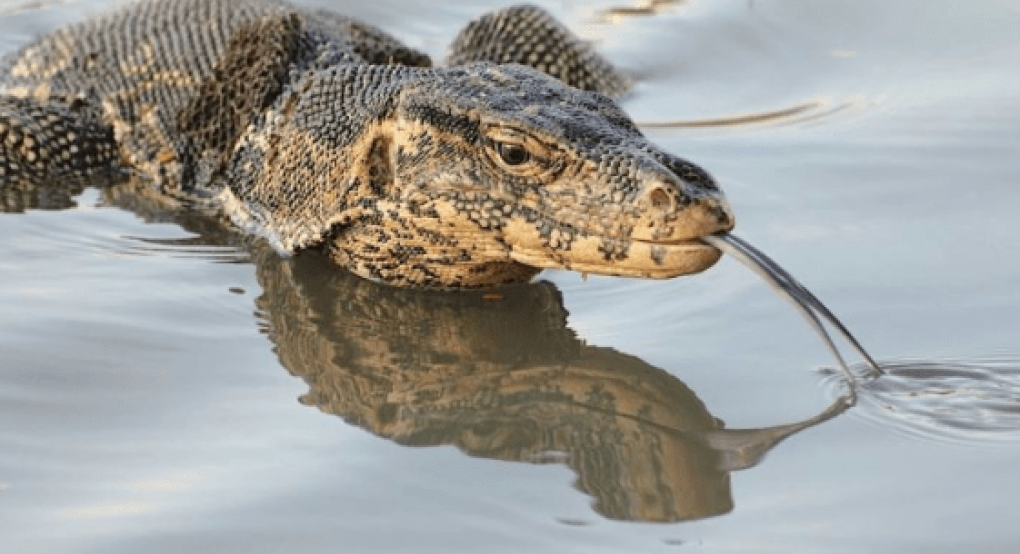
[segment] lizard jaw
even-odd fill
[[[721,197],[714,197],[711,202],[703,201],[688,209],[668,226],[654,219],[648,224],[635,226],[626,236],[606,236],[600,233],[562,232],[542,233],[542,227],[512,219],[503,231],[504,242],[509,246],[509,256],[513,261],[538,268],[549,269],[556,268],[600,275],[663,279],[698,273],[714,265],[723,256],[719,250],[701,240],[704,236],[733,229],[734,221],[729,207]]]
[[[511,248],[510,256],[514,261],[534,267],[548,269],[558,268],[599,275],[663,279],[698,273],[714,265],[721,258],[721,252],[697,238],[662,241],[631,240],[626,242],[616,241],[617,250],[607,249],[607,242],[604,238],[590,236],[573,239],[568,250],[551,250],[547,248],[530,248],[516,245]]]

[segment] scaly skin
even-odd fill
[[[526,281],[543,268],[565,268],[595,274],[663,278],[698,272],[714,264],[720,253],[697,238],[733,227],[732,212],[708,173],[652,145],[606,93],[619,93],[628,82],[605,61],[537,7],[510,8],[470,24],[455,42],[450,67],[431,69],[429,59],[372,27],[332,14],[310,11],[267,0],[157,0],[52,33],[0,63],[0,180],[48,179],[126,168],[149,179],[164,193],[211,198],[244,230],[266,237],[281,253],[323,247],[337,264],[363,277],[405,287],[464,288]],[[67,118],[61,125],[26,126],[55,113]],[[89,157],[83,159],[82,128],[88,130]],[[71,146],[41,151],[38,144]]]

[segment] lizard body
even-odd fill
[[[733,217],[721,191],[706,171],[651,144],[608,94],[620,94],[628,82],[601,57],[540,9],[525,5],[490,14],[469,25],[454,42],[447,67],[432,67],[430,59],[376,28],[330,12],[300,8],[272,0],[152,0],[53,32],[0,61],[0,182],[78,178],[127,171],[151,181],[161,192],[212,201],[243,230],[264,237],[284,254],[322,247],[337,264],[363,277],[400,286],[463,288],[527,281],[543,268],[564,268],[599,274],[662,278],[698,272],[712,265],[721,254],[697,238],[733,227]]]

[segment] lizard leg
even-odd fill
[[[51,181],[56,178],[76,177],[80,178],[115,172],[120,169],[118,150],[112,128],[103,122],[99,110],[78,99],[67,100],[59,99],[41,101],[31,98],[0,96],[0,183]]]
[[[469,23],[458,35],[450,46],[446,65],[455,65],[485,61],[504,64],[516,63],[528,66],[558,79],[568,85],[584,90],[599,92],[611,96],[620,96],[629,88],[630,80],[597,52],[544,10],[535,6],[516,6],[487,14]]]

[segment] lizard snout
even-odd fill
[[[706,186],[701,182],[689,182],[671,174],[661,174],[645,179],[638,201],[642,215],[633,227],[632,239],[654,242],[666,242],[694,239],[711,234],[732,229],[734,225],[734,218],[730,207],[724,196],[714,185]]]

